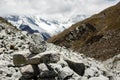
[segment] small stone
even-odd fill
[[[102,75],[98,76],[100,77],[92,77],[88,80],[108,80],[110,79]]]
[[[7,74],[6,77],[12,77],[12,74]]]
[[[4,71],[0,70],[0,74],[4,73],[2,72]]]

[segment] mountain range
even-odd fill
[[[51,37],[58,34],[59,33],[66,29],[73,24],[86,18],[88,16],[84,15],[79,15],[73,16],[69,19],[66,21],[60,21],[56,19],[50,19],[39,16],[24,16],[26,15],[22,16],[13,15],[10,15],[6,16],[2,16],[12,24],[15,26],[17,26],[17,28],[22,30],[25,31],[26,31],[32,34],[32,33],[39,32],[44,38],[46,40]]]

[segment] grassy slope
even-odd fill
[[[105,60],[119,53],[120,47],[119,49],[120,45],[119,47],[120,41],[120,35],[116,36],[114,35],[120,34],[120,3],[119,3],[116,5],[106,9],[98,14],[96,14],[85,20],[81,22],[79,22],[73,25],[68,29],[67,29],[61,33],[55,36],[48,40],[48,42],[52,42],[53,43],[61,46],[65,46],[70,48],[76,51],[81,52],[87,55],[88,56],[93,57],[100,60]],[[86,24],[84,23],[89,23],[95,27],[96,29],[96,31],[94,32],[92,32],[88,34],[83,34],[85,35],[77,40],[73,40],[69,42],[65,40],[66,35],[67,35],[73,30],[77,27],[83,25],[81,24]],[[98,40],[95,39],[97,38],[102,35],[102,37]],[[93,41],[92,44],[87,44],[92,41],[91,40]],[[112,50],[114,49],[117,48],[117,51]],[[104,42],[104,38],[107,37],[107,38]],[[114,38],[109,38],[109,36],[112,37]],[[104,46],[103,48],[101,47]],[[96,36],[98,37],[95,37]],[[110,42],[112,43],[109,43]]]

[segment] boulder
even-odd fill
[[[85,65],[82,63],[72,61],[68,59],[65,59],[65,60],[68,64],[69,67],[78,74],[78,75],[83,76],[85,71]]]
[[[43,39],[42,35],[39,34],[41,33],[35,33],[31,35],[31,39],[32,38],[34,43],[36,44],[40,44],[43,40],[44,42],[44,37]]]
[[[44,52],[47,48],[46,42],[44,41],[42,36],[38,33],[35,33],[31,35],[32,40],[29,45],[29,50],[32,52],[30,53],[36,54]]]
[[[25,79],[32,79],[36,80],[38,75],[39,75],[40,72],[38,66],[36,65],[27,65],[25,66],[20,68],[21,74],[22,72],[22,77],[20,78]]]
[[[47,47],[45,43],[43,42],[42,41],[40,45],[40,42],[39,44],[35,44],[31,43],[29,45],[29,49],[31,53],[36,54],[43,52],[47,49]]]
[[[21,66],[25,64],[27,64],[27,57],[31,54],[29,50],[27,50],[23,51],[15,52],[13,56],[13,62],[15,66]]]
[[[59,80],[67,80],[73,77],[71,76],[74,74],[73,70],[72,70],[68,67],[67,66],[61,69],[59,69],[57,68]]]
[[[60,54],[58,52],[52,51],[47,51],[42,53],[41,53],[33,57],[28,59],[27,62],[29,64],[34,64],[47,63],[57,63],[60,59]]]
[[[46,64],[42,63],[43,64],[39,64],[38,66],[40,70],[40,72],[39,77],[43,79],[44,78],[55,78],[57,76],[57,72],[55,72],[55,70],[50,66]]]

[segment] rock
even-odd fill
[[[2,72],[4,71],[0,70],[0,74],[4,73]]]
[[[6,28],[2,27],[4,26],[0,24],[0,31]]]
[[[43,53],[41,53],[33,57],[28,59],[27,62],[27,63],[32,64],[46,63],[55,63],[59,61],[60,59],[60,54],[58,52],[52,51],[47,51]]]
[[[85,71],[85,65],[82,63],[75,62],[68,59],[65,59],[65,60],[68,64],[69,67],[78,74],[78,75],[83,76]]]
[[[57,74],[51,66],[50,68],[50,66],[43,63],[41,64],[38,65],[38,66],[40,70],[40,74],[39,77],[42,78],[54,78],[58,75]]]
[[[36,44],[30,43],[29,48],[30,52],[34,54],[37,54],[45,51],[47,47],[46,48],[46,44]]]
[[[22,77],[20,78],[29,79],[34,79],[38,77],[36,76],[38,76],[40,72],[39,73],[39,69],[37,65],[27,65],[25,66],[20,68],[21,74],[22,72]]]
[[[10,35],[12,32],[12,31],[9,27],[7,30],[6,28],[6,33]]]
[[[44,38],[38,33],[35,33],[31,35],[31,37],[35,43],[36,44],[40,44],[43,40],[44,42]]]
[[[12,77],[12,74],[7,74],[6,77]]]
[[[61,69],[57,69],[58,73],[59,80],[67,80],[71,78],[72,78],[73,73],[74,75],[73,69],[72,71],[69,67],[65,67]]]
[[[92,77],[88,80],[110,80],[108,78],[102,75],[98,76],[100,77]]]
[[[4,39],[5,36],[4,35],[0,35],[0,39]]]
[[[32,52],[30,53],[37,54],[45,51],[47,47],[46,42],[44,41],[42,36],[38,33],[35,33],[31,35],[31,37],[33,40],[31,43],[30,41],[29,50]]]
[[[96,77],[100,74],[98,74],[98,70],[94,70],[94,68],[87,68],[85,71],[84,77],[85,76],[89,78],[92,77]]]
[[[0,54],[2,54],[5,50],[5,48],[0,48]]]
[[[56,72],[52,70],[47,70],[49,71],[44,71],[40,73],[39,77],[42,78],[54,78],[58,75],[57,74]]]
[[[88,80],[88,78],[87,77],[83,77],[79,80]]]
[[[15,66],[20,66],[26,64],[27,64],[27,58],[31,53],[30,54],[29,50],[27,50],[23,51],[15,52],[13,56],[13,62]]]

